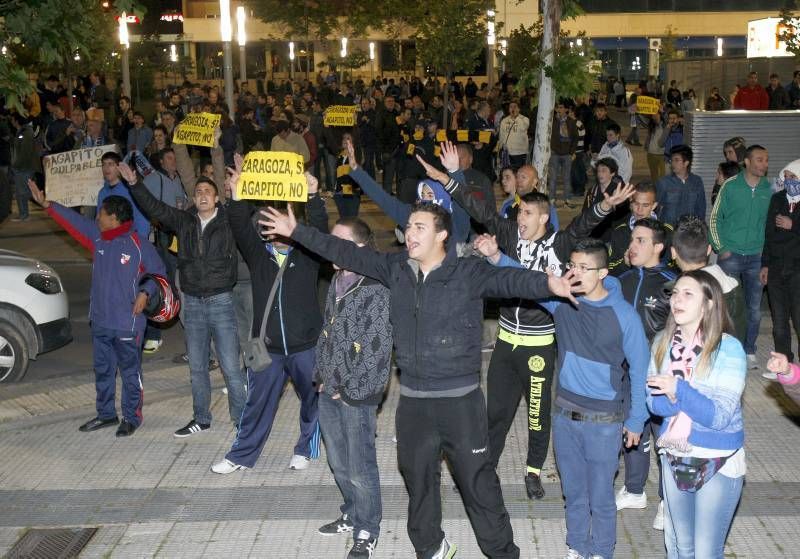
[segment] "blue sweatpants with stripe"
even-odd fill
[[[142,422],[143,395],[141,358],[142,360],[143,327],[133,332],[115,330],[92,325],[93,363],[95,375],[97,417],[101,419],[109,419],[117,417],[115,402],[116,377],[118,372],[122,380],[121,410],[123,419],[138,427]]]
[[[270,434],[279,403],[286,381],[290,378],[301,403],[300,412],[300,436],[294,450],[294,454],[312,458],[319,457],[320,435],[318,421],[318,394],[312,380],[315,363],[315,347],[310,349],[288,355],[271,354],[272,363],[266,370],[254,372],[248,369],[248,379],[247,399],[242,415],[237,436],[226,458],[236,464],[251,468],[255,465]]]

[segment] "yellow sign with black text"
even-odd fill
[[[356,115],[358,108],[356,105],[335,105],[327,108],[324,114],[324,127],[350,127],[356,125]]]
[[[173,137],[173,142],[179,144],[186,144],[198,146],[213,147],[214,143],[214,129],[219,126],[221,115],[204,112],[202,113],[191,113],[176,127]]]
[[[307,180],[304,174],[304,161],[303,156],[292,152],[252,151],[245,156],[241,174],[236,185],[235,199],[276,200],[291,202],[306,202],[308,198],[308,191]]]
[[[660,104],[658,99],[652,97],[646,96],[637,96],[636,100],[637,112],[644,115],[652,115],[657,113],[660,109]]]

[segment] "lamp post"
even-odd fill
[[[494,10],[491,9],[487,11],[487,43],[488,47],[487,52],[487,71],[488,85],[489,89],[493,88],[495,82],[494,71],[494,56],[495,58],[494,47],[496,42],[495,27],[495,23],[494,19],[496,14]]]
[[[369,53],[371,73],[371,86],[374,81],[374,72],[375,50],[375,43],[370,41],[369,46]]]
[[[231,44],[232,40],[232,29],[230,9],[230,0],[220,0],[220,9],[221,13],[220,24],[221,37],[223,45],[223,67],[225,90],[225,98],[229,113],[230,118],[234,119],[233,92],[233,77]]]
[[[236,11],[237,23],[237,38],[240,50],[240,81],[247,81],[246,56],[246,34],[245,25],[246,17],[245,8],[242,6],[238,6]]]
[[[294,80],[294,70],[295,50],[294,52],[295,45],[293,41],[289,41],[289,49],[290,71],[290,80]]]
[[[347,37],[341,37],[341,47],[340,56],[342,59],[341,69],[340,76],[340,88],[342,87],[344,79],[344,60],[347,55],[347,45],[348,41]]]
[[[119,19],[119,40],[121,48],[123,87],[124,96],[125,95],[130,98],[131,96],[130,70],[129,65],[129,37],[127,25],[127,15],[124,11]]]
[[[505,74],[506,68],[506,60],[508,43],[506,39],[500,39],[500,50],[503,57],[502,66],[502,73]]]

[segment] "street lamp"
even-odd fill
[[[119,20],[119,40],[122,52],[122,65],[123,87],[124,96],[131,97],[130,70],[129,67],[129,37],[127,23],[127,13],[123,11]]]
[[[716,53],[718,57],[722,57],[723,55],[723,39],[722,37],[718,37],[716,41],[717,45]]]
[[[502,63],[502,72],[505,73],[505,65],[506,63],[505,58],[507,55],[507,49],[508,43],[506,39],[501,39],[500,42],[500,48],[502,56],[504,57]]]
[[[237,23],[237,37],[240,50],[240,81],[247,81],[246,58],[246,34],[245,25],[246,17],[245,8],[242,6],[238,6],[236,11]]]
[[[487,71],[488,85],[490,89],[494,86],[494,56],[495,58],[494,47],[496,42],[495,27],[495,23],[494,18],[496,14],[494,10],[487,10],[487,43],[488,47],[487,52]]]
[[[375,50],[375,43],[370,41],[369,46],[369,53],[371,72],[371,82],[374,82],[374,72]]]
[[[294,52],[295,45],[293,41],[289,41],[289,49],[290,71],[290,78],[293,82],[294,76],[294,70],[295,50]]]
[[[220,0],[220,14],[221,12],[220,25],[221,37],[223,45],[223,68],[225,88],[225,97],[228,108],[230,118],[233,119],[234,115],[233,96],[233,81],[232,58],[231,44],[232,38],[232,29],[230,9],[230,0]]]
[[[347,45],[348,41],[347,37],[341,37],[341,47],[340,56],[342,59],[346,58],[347,54]],[[340,88],[343,84],[344,76],[344,59],[342,61],[340,77]]]

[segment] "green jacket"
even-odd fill
[[[747,184],[743,172],[729,179],[722,185],[713,207],[709,221],[709,229],[710,241],[715,251],[721,254],[728,251],[742,255],[753,255],[762,253],[765,236],[765,223],[772,193],[769,181],[764,177],[754,189]]]

